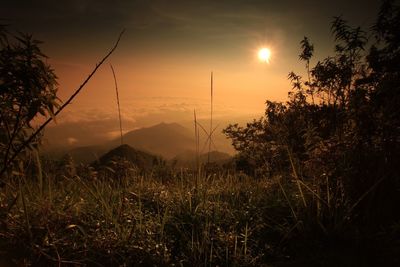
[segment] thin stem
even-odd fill
[[[194,125],[195,135],[196,153],[196,170],[198,173],[199,165],[199,133],[197,120],[196,111],[194,108]]]
[[[111,63],[110,65],[113,75],[115,86],[116,92],[117,102],[119,117],[120,135],[121,145],[123,145],[123,137],[122,124],[120,108],[119,96],[118,89],[117,81],[114,69]]]
[[[213,72],[211,72],[211,103],[210,120],[210,130],[209,139],[210,137],[209,144],[208,155],[207,159],[207,163],[210,163],[210,155],[212,142],[212,138],[213,122]]]

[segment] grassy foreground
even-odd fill
[[[394,243],[399,233],[399,227],[369,235],[362,234],[343,222],[333,224],[333,219],[322,218],[312,212],[318,204],[322,199],[306,184],[302,185],[303,190],[299,191],[298,183],[290,177],[260,178],[256,179],[240,174],[207,174],[178,171],[167,177],[157,174],[140,175],[134,168],[124,168],[122,173],[111,169],[99,173],[88,167],[83,167],[78,175],[62,175],[56,172],[43,172],[30,179],[22,177],[0,190],[0,258],[7,261],[0,264],[7,266],[229,266],[377,266],[383,263],[398,263],[398,245]],[[339,220],[338,215],[335,209],[335,220]]]

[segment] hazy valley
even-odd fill
[[[160,157],[165,160],[170,164],[174,164],[183,167],[193,167],[197,157],[195,143],[194,131],[176,123],[162,123],[149,127],[141,128],[126,132],[123,136],[123,143],[135,149]],[[95,140],[95,143],[89,138],[96,133],[84,129],[84,123],[79,127],[74,129],[73,133],[67,132],[64,137],[60,132],[63,128],[59,129],[55,126],[47,131],[44,137],[44,141],[45,145],[42,152],[45,155],[60,159],[67,155],[71,156],[76,164],[82,163],[87,164],[92,163],[98,160],[105,154],[111,150],[121,145],[121,141],[120,137],[109,140]],[[220,131],[216,131],[213,137],[212,153],[209,160],[212,162],[230,159],[233,154],[233,149],[228,139]],[[208,149],[206,135],[203,133],[200,137],[201,147],[199,153],[200,162],[203,164],[208,161]],[[68,143],[68,139],[78,140],[81,135],[88,138],[82,142]],[[79,146],[85,142],[92,145]]]

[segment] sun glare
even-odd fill
[[[267,48],[263,48],[259,50],[258,55],[259,60],[263,62],[268,63],[270,62],[271,51]]]

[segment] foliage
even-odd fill
[[[33,120],[40,115],[45,116],[53,116],[54,112],[59,106],[59,102],[56,96],[57,88],[57,78],[50,66],[46,62],[46,57],[39,48],[40,42],[34,39],[29,35],[21,33],[17,35],[12,34],[3,27],[0,30],[0,108],[1,112],[0,117],[0,169],[3,169],[16,149],[20,146],[34,129]],[[29,144],[29,148],[31,149],[37,146],[39,139],[38,137]],[[10,163],[14,165],[17,161]]]
[[[26,260],[34,265],[81,264],[92,266],[119,266],[123,264],[130,266],[172,266],[179,263],[183,266],[196,265],[212,265],[229,266],[235,264],[242,266],[251,266],[260,261],[262,254],[258,244],[258,234],[270,226],[262,223],[269,215],[264,218],[264,211],[271,202],[276,202],[265,193],[268,187],[263,182],[231,176],[222,176],[216,175],[211,179],[205,175],[198,178],[196,186],[191,173],[176,173],[177,177],[166,184],[162,183],[158,176],[143,176],[137,172],[126,171],[123,184],[110,180],[110,174],[100,172],[96,174],[88,172],[89,168],[78,168],[73,177],[59,176],[56,170],[64,167],[51,161],[47,160],[43,169],[45,185],[42,189],[31,177],[26,177],[22,185],[20,195],[8,187],[0,193],[0,214],[5,216],[1,217],[0,234],[0,249],[8,251],[8,256]],[[2,246],[5,242],[10,247],[19,247],[20,255]],[[121,178],[117,173],[114,178]]]
[[[76,168],[74,176],[61,175],[70,164],[67,159],[64,166],[58,162],[43,159],[43,186],[39,185],[33,178],[37,174],[28,174],[21,182],[11,181],[11,185],[19,188],[18,192],[8,185],[0,192],[0,248],[3,258],[13,259],[18,265],[49,266],[67,265],[104,266],[271,266],[277,266],[293,259],[298,263],[302,259],[307,259],[309,264],[295,266],[367,266],[366,261],[373,266],[389,265],[396,253],[385,251],[390,258],[385,258],[379,249],[393,248],[390,243],[386,244],[384,238],[375,238],[371,243],[359,237],[353,240],[344,240],[330,247],[329,253],[316,253],[302,241],[293,242],[294,229],[302,223],[293,224],[291,209],[297,214],[302,205],[295,193],[295,184],[281,179],[254,179],[248,176],[237,174],[198,175],[194,180],[194,173],[180,171],[165,184],[158,176],[147,176],[127,169],[123,177],[116,173],[112,181],[110,173],[93,172],[89,166]],[[391,238],[400,232],[398,227],[391,232]],[[125,182],[119,183],[114,181],[121,178]],[[365,245],[373,243],[372,249]],[[314,254],[308,259],[310,252]]]
[[[335,39],[335,54],[318,62],[310,68],[314,47],[306,36],[301,42],[302,51],[299,57],[306,65],[307,80],[292,72],[288,76],[293,88],[289,93],[289,99],[286,103],[266,102],[265,117],[244,126],[231,125],[223,131],[232,141],[240,156],[247,159],[253,171],[258,169],[271,170],[269,176],[278,174],[292,179],[299,184],[298,189],[303,199],[303,204],[314,213],[322,228],[326,229],[330,224],[341,225],[345,223],[366,228],[388,225],[399,219],[399,215],[392,212],[400,202],[399,194],[400,186],[399,172],[400,149],[400,113],[398,109],[400,82],[399,70],[400,62],[400,9],[390,1],[385,1],[378,16],[373,32],[376,37],[368,51],[367,33],[359,28],[350,27],[347,22],[340,17],[335,17],[331,29]],[[316,204],[312,206],[313,200],[318,199]],[[338,204],[334,210],[332,203]],[[326,204],[321,207],[319,201]]]

